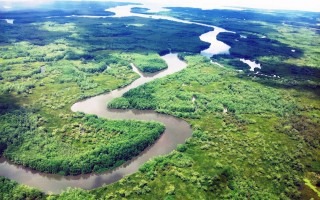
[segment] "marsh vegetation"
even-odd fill
[[[179,52],[179,57],[188,63],[188,67],[183,71],[152,82],[131,90],[108,105],[113,108],[151,109],[185,119],[192,125],[193,136],[168,155],[158,157],[148,162],[136,173],[127,177],[116,183],[89,191],[78,189],[69,189],[59,195],[47,195],[4,178],[0,180],[1,199],[148,199],[152,198],[165,199],[319,199],[320,147],[319,58],[319,29],[315,24],[319,23],[318,13],[293,12],[266,14],[254,11],[206,10],[183,8],[172,8],[170,12],[162,12],[168,15],[223,27],[236,33],[220,33],[217,38],[231,46],[230,55],[216,55],[208,59],[197,54],[210,45],[199,40],[199,36],[211,28],[162,20],[135,18],[91,18],[62,17],[75,14],[71,9],[53,13],[59,17],[48,18],[53,12],[34,12],[23,18],[21,13],[4,13],[5,18],[15,18],[14,25],[1,20],[0,57],[0,151],[5,157],[16,163],[49,173],[76,174],[102,171],[117,166],[136,155],[155,141],[164,130],[164,126],[156,122],[106,120],[82,113],[72,113],[69,108],[76,101],[121,87],[130,83],[139,77],[131,70],[130,63],[134,63],[143,72],[155,72],[167,67],[159,56],[170,51]],[[240,57],[261,63],[262,69],[250,71],[248,66],[241,62]],[[99,11],[104,5],[94,7],[98,14],[112,15],[111,13]],[[223,67],[213,64],[209,61],[219,62]],[[81,14],[92,14],[93,10],[89,10]],[[136,12],[145,12],[145,9],[135,9]]]

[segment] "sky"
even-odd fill
[[[320,12],[320,0],[280,0],[276,1],[272,0],[112,0],[115,2],[130,2],[141,3],[146,4],[150,6],[163,7],[167,6],[168,7],[176,6],[177,7],[192,7],[205,9],[209,9],[229,7],[237,7],[254,8],[271,9],[292,10],[296,10],[311,11]],[[0,0],[0,4],[4,8],[8,8],[13,7],[15,3],[22,3],[30,5],[35,5],[40,4],[45,2],[56,1],[54,0]],[[75,0],[78,1],[82,0]]]

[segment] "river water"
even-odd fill
[[[246,64],[250,67],[250,71],[254,71],[257,67],[257,69],[261,69],[261,64],[257,63],[257,62],[245,59],[240,59],[240,61]]]
[[[160,155],[167,154],[176,148],[178,144],[184,143],[187,138],[191,136],[192,131],[188,123],[178,118],[168,115],[160,114],[152,111],[107,109],[106,104],[115,98],[120,97],[126,92],[132,89],[158,78],[160,78],[179,71],[186,67],[186,63],[178,59],[177,54],[172,54],[172,53],[161,57],[166,61],[168,68],[165,70],[153,75],[148,74],[147,76],[139,72],[137,68],[133,66],[134,71],[138,72],[141,77],[133,82],[129,85],[123,88],[117,89],[109,93],[90,98],[80,102],[75,103],[71,108],[73,112],[80,111],[89,114],[95,114],[100,117],[111,119],[125,119],[148,120],[153,120],[163,123],[166,127],[165,131],[155,143],[144,151],[138,156],[114,170],[99,174],[90,174],[74,176],[62,176],[54,174],[39,173],[39,172],[17,165],[13,164],[2,158],[0,161],[0,175],[4,176],[22,183],[39,189],[48,193],[58,193],[67,188],[68,187],[79,187],[85,189],[92,189],[107,184],[112,183],[119,180],[125,176],[137,172],[140,166],[151,158]]]
[[[222,32],[231,32],[219,27],[206,24],[179,19],[173,17],[160,15],[146,14],[132,13],[131,10],[134,7],[138,7],[135,5],[129,5],[127,6],[120,6],[112,8],[105,10],[116,14],[112,17],[133,17],[131,16],[138,17],[168,20],[181,23],[190,24],[195,24],[201,26],[209,27],[213,29],[213,30],[203,34],[199,37],[202,41],[210,43],[210,47],[209,48],[202,51],[201,50],[201,55],[202,55],[208,58],[212,57],[213,55],[220,54],[229,54],[229,52],[230,46],[216,39],[217,35]]]
[[[115,98],[120,97],[126,92],[130,90],[153,80],[175,73],[184,69],[188,65],[179,59],[176,53],[170,53],[161,57],[168,64],[168,68],[158,73],[146,75],[142,73],[132,64],[133,70],[141,76],[139,78],[127,86],[119,89],[114,90],[109,93],[93,97],[86,100],[75,103],[71,109],[73,112],[80,111],[89,114],[94,114],[100,117],[111,119],[122,119],[153,120],[163,123],[166,127],[165,131],[155,143],[146,149],[138,156],[129,161],[123,165],[113,170],[100,174],[93,173],[84,175],[72,176],[64,176],[52,174],[41,173],[12,163],[3,158],[0,159],[0,176],[4,176],[23,184],[37,188],[48,193],[59,193],[69,187],[77,187],[85,189],[91,189],[99,187],[105,184],[109,184],[119,180],[124,177],[137,171],[141,165],[155,156],[164,155],[169,153],[176,148],[178,144],[184,143],[187,138],[191,137],[192,133],[191,127],[185,121],[169,115],[161,114],[152,111],[107,109],[106,104]],[[141,17],[148,18],[169,20],[182,23],[191,24],[196,24],[213,28],[213,30],[198,37],[203,41],[208,42],[212,45],[207,49],[201,52],[202,56],[210,57],[215,54],[224,53],[228,53],[230,47],[216,39],[217,34],[226,30],[221,28],[209,25],[198,23],[188,21],[165,16],[130,13],[133,6],[121,6],[106,10],[116,13],[113,17]]]

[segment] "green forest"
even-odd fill
[[[168,51],[168,45],[163,45],[170,42],[176,47],[187,44],[177,34],[195,26],[181,25],[177,23],[160,20],[156,25],[152,20],[136,18],[125,19],[55,18],[46,21],[42,18],[33,18],[34,22],[16,20],[16,24],[8,24],[4,21],[0,22],[1,29],[5,31],[1,36],[0,59],[1,70],[0,89],[1,124],[0,128],[1,142],[1,151],[5,157],[17,164],[48,173],[58,173],[64,175],[73,175],[94,172],[101,172],[120,165],[139,153],[154,142],[164,130],[164,126],[155,122],[123,121],[114,121],[98,119],[94,116],[87,116],[81,113],[71,113],[70,108],[76,101],[107,92],[126,85],[140,77],[132,71],[130,63],[134,63],[143,72],[156,72],[167,67],[166,63],[161,59],[159,53]],[[207,45],[201,42],[197,36],[207,28],[199,28],[189,35],[190,40],[194,41],[194,50],[190,51],[195,53]],[[144,36],[145,31],[163,31],[171,26],[181,26],[181,29],[175,29],[171,32],[167,31],[158,39],[152,38],[156,35],[150,34],[149,38]]]
[[[165,130],[165,125],[155,121],[117,120],[105,119],[79,112],[73,113],[69,108],[77,101],[108,92],[129,84],[140,77],[132,71],[131,62],[142,72],[153,73],[168,68],[161,56],[170,52],[178,52],[180,58],[188,64],[187,68],[180,72],[156,80],[131,90],[108,104],[108,108],[151,110],[184,119],[192,126],[193,135],[168,155],[159,156],[145,163],[137,172],[114,183],[91,190],[76,188],[67,188],[60,194],[48,194],[0,176],[0,199],[10,200],[35,199],[61,200],[88,199],[288,199],[320,199],[320,43],[319,28],[315,24],[320,23],[319,13],[280,11],[269,14],[253,10],[238,11],[234,10],[204,10],[192,8],[174,8],[161,14],[218,26],[234,32],[219,33],[217,39],[231,46],[230,55],[215,55],[209,59],[199,55],[200,51],[210,46],[199,39],[200,35],[212,29],[207,27],[149,18],[128,17],[124,18],[94,18],[62,17],[73,15],[113,15],[103,10],[122,3],[55,3],[57,10],[9,12],[0,12],[3,19],[16,19],[12,25],[0,19],[0,154],[12,162],[41,172],[64,175],[87,174],[93,172],[100,173],[119,166],[132,158],[154,143]],[[249,71],[249,67],[241,62],[240,57],[261,63],[261,70]],[[146,9],[133,9],[139,13],[145,13]]]
[[[133,54],[131,59],[132,59],[133,64],[141,71],[145,73],[152,73],[160,71],[167,68],[167,65],[164,60],[162,60],[159,54],[153,53],[148,53],[146,54]]]

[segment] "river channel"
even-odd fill
[[[99,174],[94,173],[75,176],[63,176],[55,174],[51,174],[41,173],[19,165],[16,165],[3,158],[0,159],[0,176],[4,176],[23,184],[37,188],[47,193],[59,193],[69,187],[77,187],[85,189],[91,189],[115,182],[126,176],[138,171],[139,167],[147,161],[154,157],[167,154],[174,150],[178,144],[184,143],[187,138],[191,137],[192,133],[190,125],[185,121],[169,115],[160,114],[150,110],[129,110],[107,109],[106,105],[113,99],[121,96],[126,92],[132,89],[154,80],[175,73],[184,69],[188,65],[179,59],[177,53],[170,53],[161,57],[167,63],[168,68],[157,73],[147,75],[142,73],[132,64],[133,70],[141,76],[130,84],[122,88],[114,90],[106,94],[100,95],[76,103],[70,108],[74,112],[80,111],[89,114],[94,114],[103,118],[119,120],[118,119],[153,120],[163,123],[166,127],[165,131],[155,143],[146,149],[139,155],[116,169]],[[228,53],[230,47],[222,42],[217,40],[216,36],[221,32],[227,31],[221,28],[209,25],[178,19],[171,17],[156,15],[130,13],[133,6],[120,6],[106,10],[116,13],[113,17],[141,17],[148,18],[169,20],[182,23],[191,24],[196,24],[202,26],[213,27],[212,31],[203,34],[199,36],[200,40],[210,43],[210,47],[201,52],[202,56],[210,57],[215,54],[224,53]]]

